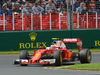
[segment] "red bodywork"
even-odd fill
[[[75,56],[76,54],[77,53],[72,53],[71,50],[70,50],[65,47],[65,43],[77,43],[78,49],[78,51],[79,53],[82,48],[82,40],[80,39],[65,39],[58,41],[58,43],[50,46],[49,48],[44,49],[40,49],[35,52],[34,50],[34,56],[30,59],[30,63],[28,64],[47,64],[50,62],[44,62],[40,63],[41,59],[40,58],[45,54],[52,54],[53,56],[53,52],[56,51],[61,51],[62,53],[62,59],[65,60],[69,60],[73,57],[71,56]]]

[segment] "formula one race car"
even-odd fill
[[[91,61],[91,53],[89,49],[82,49],[82,40],[80,39],[64,39],[60,40],[57,40],[53,41],[52,45],[51,46],[46,48],[47,49],[38,49],[36,52],[35,49],[33,54],[29,54],[27,50],[22,50],[20,54],[19,59],[15,60],[14,63],[15,64],[20,64],[22,66],[27,66],[29,64],[56,64],[54,65],[58,66],[62,65],[63,62],[68,62],[73,61],[77,58],[79,59],[81,63],[90,63]],[[67,47],[65,43],[77,43],[78,48],[78,52],[73,52],[69,49]]]

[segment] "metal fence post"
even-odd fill
[[[23,11],[22,14],[22,32],[24,30],[23,21]]]
[[[51,29],[51,12],[49,16],[50,16],[50,31]]]
[[[97,15],[97,11],[96,13],[96,29],[98,28],[98,24]]]
[[[74,14],[73,9],[73,0],[72,0],[72,22],[71,20],[72,24],[72,31],[74,29],[73,22],[74,15],[73,14]]]
[[[40,13],[40,27],[42,31],[42,13]]]
[[[61,18],[59,13],[59,29],[61,29]]]
[[[87,13],[87,30],[88,28],[88,11]]]
[[[31,12],[31,30],[33,30],[33,14]]]
[[[70,15],[68,11],[67,16],[67,22],[68,30],[70,30]]]
[[[3,13],[3,29],[5,32],[5,13]]]
[[[14,23],[15,25],[14,21],[15,23],[14,14],[13,12],[13,30],[15,30]]]
[[[78,26],[77,26],[79,30],[79,14],[78,12],[77,15],[77,24]]]
[[[67,24],[69,30],[69,0],[67,0]]]

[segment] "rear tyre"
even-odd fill
[[[92,58],[91,53],[89,49],[83,49],[80,51],[79,58],[81,63],[90,63]]]
[[[27,59],[28,61],[28,53],[29,55],[28,51],[24,50],[23,49],[20,53],[20,57],[18,58],[23,59]],[[19,64],[22,66],[27,66],[27,64]]]
[[[61,66],[62,64],[62,53],[59,51],[54,51],[54,55],[53,58],[56,59],[55,64],[57,66]]]

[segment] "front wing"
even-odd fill
[[[30,63],[29,60],[25,59],[16,59],[14,62],[15,66],[17,64],[55,64],[56,59],[39,59],[41,60],[37,63]]]

